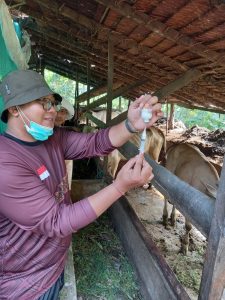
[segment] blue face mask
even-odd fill
[[[36,140],[43,141],[47,140],[53,133],[53,128],[49,127],[43,126],[33,121],[30,121],[26,116],[21,110],[18,106],[17,108],[19,113],[24,123],[25,128],[28,133]],[[30,123],[29,126],[24,122],[23,116],[27,119],[29,122]],[[23,115],[22,117],[22,113]]]
[[[26,123],[25,126],[25,127],[27,131],[35,140],[44,141],[48,139],[48,137],[52,135],[53,133],[53,128],[48,127],[44,126],[41,125],[35,122],[31,121],[30,120],[30,125],[29,127]]]

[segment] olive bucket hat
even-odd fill
[[[0,84],[0,94],[3,98],[4,102],[4,110],[1,114],[1,120],[7,124],[7,109],[13,106],[20,105],[28,103],[45,96],[52,94],[54,95],[57,101],[61,101],[62,99],[60,95],[53,92],[49,87],[42,75],[32,70],[17,70],[10,73],[4,78]]]

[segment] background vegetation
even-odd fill
[[[212,113],[212,112],[194,109],[188,109],[175,105],[175,119],[180,120],[185,124],[187,128],[189,128],[195,125],[202,127],[208,128],[210,130],[215,130],[219,128],[220,128],[224,129],[225,125],[225,114]],[[166,111],[165,105],[163,108],[164,112]]]
[[[210,112],[195,109],[195,110],[188,109],[175,105],[175,119],[183,121],[187,128],[189,128],[195,125],[208,128],[210,130],[214,130],[220,128],[224,129],[225,125],[225,114],[212,113]],[[46,80],[53,90],[59,93],[73,104],[74,104],[75,100],[75,82],[67,78],[54,73],[48,70],[45,70],[45,76]],[[129,104],[128,100],[122,97],[117,97],[119,98],[113,100],[113,108],[116,109],[121,108],[122,111],[126,110]],[[79,86],[79,94],[83,93],[87,90],[87,86],[80,83]],[[103,96],[103,95],[96,97],[90,99],[91,102],[98,98]],[[165,105],[163,109],[165,113],[166,111]]]

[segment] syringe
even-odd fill
[[[152,112],[151,109],[150,109],[148,104],[145,104],[145,105],[141,111],[141,116],[144,122],[147,123],[149,122],[152,116]],[[145,127],[141,135],[141,139],[139,151],[140,153],[144,153],[145,148],[146,134],[146,127]]]
[[[139,153],[144,153],[145,149],[146,134],[146,126],[141,134],[141,139],[140,144]]]

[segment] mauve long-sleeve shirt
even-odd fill
[[[0,136],[0,300],[26,300],[37,299],[51,287],[60,275],[63,270],[67,253],[71,240],[71,234],[95,220],[96,215],[87,198],[71,205],[64,159],[74,160],[93,156],[106,155],[114,149],[109,139],[107,128],[94,134],[83,134],[58,128],[48,140],[43,142],[23,142],[6,134]]]

